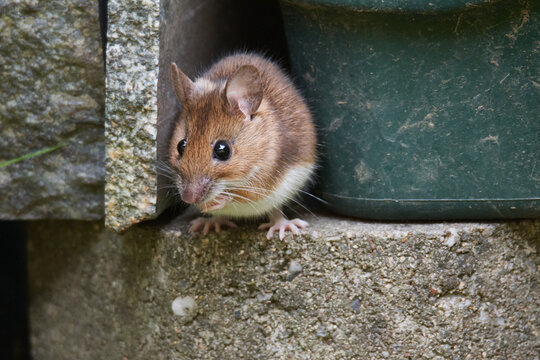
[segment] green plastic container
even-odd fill
[[[281,2],[293,72],[311,106],[320,130],[322,166],[319,176],[319,193],[334,211],[347,215],[376,219],[401,220],[405,219],[426,220],[540,217],[540,1],[483,1],[433,0],[429,1],[321,0],[283,1]]]

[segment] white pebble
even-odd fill
[[[451,247],[455,245],[458,240],[458,236],[457,232],[455,228],[450,228],[447,233],[446,235],[446,239],[444,242],[445,245],[451,248]]]
[[[172,310],[175,314],[179,316],[183,316],[194,315],[197,309],[197,305],[192,297],[187,296],[185,297],[177,297],[172,303]]]
[[[288,270],[289,274],[295,275],[301,272],[302,272],[302,266],[294,260],[293,259],[290,263]]]

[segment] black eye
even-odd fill
[[[231,154],[231,149],[229,143],[223,140],[220,140],[216,142],[216,143],[213,150],[213,154],[214,158],[221,161],[225,161],[229,159]]]
[[[186,139],[182,139],[177,145],[177,150],[180,157],[182,156],[185,149],[186,143]]]

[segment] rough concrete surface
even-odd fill
[[[43,1],[0,1],[0,162],[18,158],[24,155],[65,143],[64,147],[58,150],[3,167],[0,171],[0,188],[2,192],[0,204],[0,219],[32,219],[53,218],[98,219],[103,216],[104,140],[104,73],[98,14],[98,2],[86,0],[68,2],[59,0]]]
[[[452,223],[414,224],[370,223],[323,216],[308,216],[311,226],[299,236],[288,235],[283,241],[266,239],[254,224],[209,236],[186,234],[187,223],[182,220],[137,225],[121,236],[108,231],[98,222],[39,222],[30,224],[28,248],[31,306],[31,340],[34,359],[390,359],[538,359],[540,310],[539,267],[540,220],[499,223]]]

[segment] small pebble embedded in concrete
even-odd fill
[[[272,297],[273,294],[269,293],[262,293],[257,295],[257,300],[260,302],[264,302],[269,301]]]
[[[359,299],[354,299],[351,303],[350,305],[353,311],[356,311],[354,312],[359,313],[360,309],[360,303]]]
[[[172,310],[176,315],[181,316],[192,316],[196,313],[197,305],[194,299],[189,296],[184,297],[177,297],[172,303]]]
[[[288,270],[288,280],[290,281],[300,274],[302,271],[302,266],[294,260],[293,259],[290,263]]]
[[[455,228],[451,228],[445,233],[445,237],[444,244],[450,248],[455,245],[458,240],[459,240],[457,232]]]
[[[319,337],[324,338],[328,336],[328,332],[326,328],[322,325],[319,325],[316,335]]]

